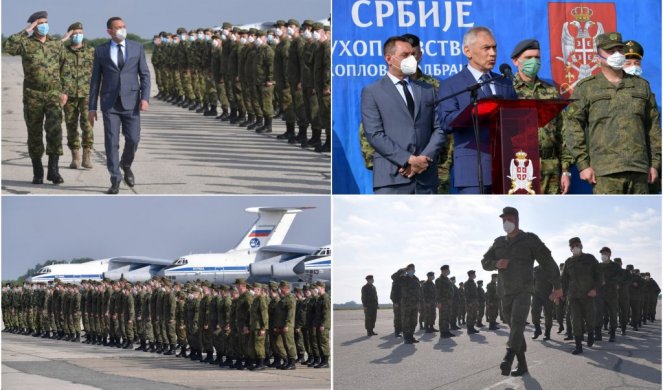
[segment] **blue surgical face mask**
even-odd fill
[[[195,41],[195,37],[196,36],[193,35],[189,36],[189,40],[190,42],[194,42]]]
[[[47,35],[49,31],[49,27],[48,23],[42,23],[37,26],[37,29],[40,35],[45,36]]]
[[[72,36],[72,42],[76,45],[80,44],[83,42],[84,36],[83,34],[76,34]]]
[[[204,38],[204,34],[202,33],[198,33],[197,39],[198,38],[199,40],[203,40]]]
[[[180,36],[180,40],[184,40],[183,41],[187,39],[187,36],[185,34],[181,34]]]
[[[272,35],[268,35],[267,37],[267,41],[268,43],[272,43],[274,41],[274,37]]]

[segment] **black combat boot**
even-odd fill
[[[402,337],[401,332],[397,332],[399,331],[395,332],[395,338],[400,338]]]
[[[237,365],[236,369],[239,370],[245,370],[247,367],[248,363],[246,359],[240,359],[239,363]]]
[[[71,335],[70,334],[66,334],[64,338],[63,337],[63,341],[70,341],[71,337]]]
[[[79,344],[81,340],[80,336],[80,332],[76,332],[76,336],[75,339],[72,340],[72,342],[79,342]]]
[[[126,349],[133,350],[133,340],[127,340],[127,341],[124,346],[123,349]]]
[[[296,142],[301,143],[307,140],[307,133],[308,125],[306,126],[299,126],[299,129],[295,139]],[[289,139],[289,143],[296,143],[294,142],[290,142],[290,140]]]
[[[315,152],[320,153],[330,152],[331,150],[330,138],[325,139],[325,143],[321,145],[315,147]]]
[[[510,373],[513,361],[515,356],[515,352],[510,348],[506,348],[506,353],[500,365],[501,372],[503,376],[510,376]]]
[[[537,339],[542,333],[541,329],[540,324],[534,324],[535,328],[535,330],[534,335],[530,338],[534,339]]]
[[[328,356],[323,356],[321,360],[318,364],[313,367],[315,368],[327,368],[329,367],[328,360]]]
[[[216,105],[211,105],[210,108],[206,114],[203,115],[206,116],[215,116],[215,118],[218,114],[217,107]]]
[[[296,369],[296,364],[297,360],[293,358],[289,358],[288,360],[288,364],[283,366],[282,370],[292,370]]]
[[[162,343],[158,342],[156,346],[156,352],[157,354],[161,354],[163,351],[163,347]]]
[[[563,339],[566,341],[575,339],[574,338],[574,337],[571,333],[570,329],[567,329],[566,337]]]
[[[579,336],[575,337],[575,348],[572,352],[572,354],[576,355],[581,353],[583,352],[582,345],[582,336]]]
[[[246,118],[246,119],[239,123],[239,127],[246,127],[251,124],[255,122],[255,116],[252,114],[248,114]]]
[[[321,145],[321,135],[322,129],[317,129],[313,128],[312,131],[312,137],[304,142],[303,141],[301,147],[303,148],[312,147],[316,147],[320,145]]]
[[[146,352],[155,353],[156,351],[156,349],[155,342],[151,342],[149,343],[150,347],[150,348],[145,351]]]
[[[501,329],[496,325],[498,324],[494,321],[491,321],[489,325],[489,330],[496,330]]]
[[[48,162],[48,168],[47,179],[55,184],[60,184],[65,182],[59,173],[59,168],[58,163],[59,159],[59,155],[49,155]]]
[[[204,360],[200,360],[203,362],[208,363],[213,363],[214,359],[213,355],[213,351],[206,351],[207,356],[206,357]],[[202,356],[201,357],[202,359]]]
[[[247,126],[247,130],[254,130],[259,127],[263,125],[263,117],[259,116],[257,116],[254,122],[248,125]]]
[[[511,376],[521,376],[528,371],[527,365],[524,352],[521,352],[516,354],[517,362],[518,362],[516,370],[511,371]]]
[[[33,175],[32,184],[43,184],[44,172],[41,157],[37,157],[39,158],[31,158],[32,165],[33,169]]]
[[[479,331],[474,328],[473,324],[466,324],[467,332],[467,334],[475,334],[480,333]]]
[[[595,340],[594,333],[590,331],[588,333],[587,345],[588,347],[592,347],[594,343]]]
[[[615,340],[615,333],[616,329],[614,328],[610,328],[609,335],[610,335],[609,340],[609,342],[614,342]]]
[[[257,133],[271,133],[272,131],[272,122],[273,118],[269,117],[264,119],[264,125],[257,129],[256,130]]]
[[[306,360],[302,362],[301,361],[301,365],[308,365],[312,358],[313,357],[309,354]]]
[[[208,111],[207,105],[201,102],[196,105],[195,113],[203,113],[206,111]]]
[[[285,361],[279,357],[275,357],[272,367],[276,369],[282,369],[285,365]]]
[[[557,334],[561,334],[564,330],[564,326],[563,323],[560,323],[558,329]]]
[[[116,348],[122,348],[124,343],[122,341],[121,343],[121,338],[119,337],[117,338],[116,339]]]
[[[286,123],[286,130],[284,133],[277,136],[277,139],[282,140],[287,140],[290,138],[295,136],[294,132],[295,124],[291,123]]]
[[[230,124],[237,124],[241,123],[244,119],[244,115],[245,115],[243,111],[237,110],[237,113],[235,117],[231,119],[230,120]]]
[[[141,351],[145,349],[145,340],[143,339],[140,340],[140,344],[136,349],[135,347],[135,351]]]
[[[595,333],[594,331],[595,337],[595,341],[602,341],[602,330],[600,326],[599,326],[595,328]]]
[[[545,329],[544,336],[543,340],[545,341],[550,340],[550,337],[551,327],[546,327]]]
[[[218,115],[216,119],[218,119],[222,121],[227,121],[231,117],[230,110],[229,111],[228,107],[222,107],[222,113],[219,115]]]
[[[265,359],[257,359],[256,363],[253,368],[253,369],[257,371],[261,371],[266,369],[266,367],[264,363]]]
[[[477,327],[482,327],[486,326],[480,321],[482,320],[478,320],[476,324]]]
[[[319,357],[313,356],[309,361],[307,365],[309,367],[313,367],[319,363]]]

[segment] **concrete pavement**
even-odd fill
[[[152,98],[149,110],[141,115],[142,126],[141,141],[132,169],[136,178],[136,185],[133,189],[122,184],[119,194],[330,194],[331,160],[329,153],[322,154],[276,139],[276,135],[285,132],[285,122],[275,118],[273,134],[263,135],[183,109]],[[26,144],[27,132],[23,118],[22,87],[23,74],[20,57],[2,56],[2,193],[7,194],[101,194],[110,186],[110,178],[105,166],[105,155],[103,141],[103,123],[97,122],[94,127],[94,142],[93,169],[68,169],[71,158],[66,139],[66,127],[62,122],[64,155],[60,159],[60,172],[65,182],[58,186],[46,181],[44,185],[31,185],[32,170]],[[156,85],[152,71],[152,95],[156,94]],[[48,161],[44,155],[44,165]]]
[[[393,335],[393,312],[389,310],[378,310],[376,329],[378,336],[368,337],[365,332],[363,312],[359,310],[335,310],[333,330],[334,338],[334,389],[341,389],[512,389],[581,389],[585,390],[622,389],[661,389],[661,305],[660,300],[658,306],[659,319],[634,333],[629,326],[626,336],[621,336],[618,330],[616,342],[610,344],[606,337],[591,348],[584,347],[584,353],[576,356],[571,354],[573,342],[563,341],[564,334],[558,335],[555,323],[550,341],[531,340],[534,328],[530,325],[525,333],[529,374],[519,378],[502,376],[498,366],[504,355],[508,329],[507,325],[499,325],[501,329],[493,332],[481,327],[479,334],[468,336],[465,330],[453,332],[458,336],[450,339],[440,339],[438,333],[428,334],[419,331],[414,335],[421,343],[407,346]]]

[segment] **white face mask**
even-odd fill
[[[251,43],[253,43],[255,41],[255,37],[251,36],[248,37],[248,42]]]
[[[246,38],[242,37],[241,39],[240,37],[240,43],[245,44],[247,42]]]
[[[218,47],[219,45],[219,41],[215,39],[215,40],[212,41],[212,43],[214,47]]]
[[[312,38],[312,34],[309,30],[305,30],[303,34],[304,39],[306,39],[307,40]]]
[[[416,73],[417,69],[417,62],[413,55],[411,55],[404,59],[400,62],[400,69],[404,75],[411,75]]]
[[[608,65],[612,68],[616,70],[622,69],[624,65],[625,61],[625,55],[621,53],[617,52],[615,52],[606,58],[606,61]]]
[[[233,34],[233,35],[230,36],[231,41],[235,42],[236,40],[237,42],[237,36]]]
[[[641,66],[636,65],[628,67],[622,69],[628,74],[636,76],[641,76],[642,74],[642,70]]]
[[[313,34],[313,39],[317,41],[319,41],[321,37],[319,33],[316,31],[314,31]]]
[[[127,33],[126,28],[123,28],[116,31],[116,37],[122,41],[126,39],[127,35]]]
[[[603,262],[609,262],[610,259],[608,255],[601,255],[601,258]]]
[[[504,231],[508,234],[512,233],[515,229],[516,225],[512,222],[507,220],[503,222],[503,227]]]
[[[293,36],[295,31],[293,27],[287,27],[287,33],[289,36]]]
[[[249,294],[253,296],[255,295],[255,292],[253,290],[249,290]]]
[[[275,28],[275,35],[279,37],[283,35],[283,32],[281,28],[277,28],[276,30]]]
[[[263,43],[261,38],[259,38],[255,40],[255,42],[257,46],[261,46]]]
[[[582,253],[582,249],[580,247],[576,246],[571,249],[572,254],[575,256],[577,256],[581,254]]]

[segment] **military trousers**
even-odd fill
[[[320,354],[319,347],[317,339],[317,328],[314,326],[310,326],[308,329],[308,334],[310,351],[309,353],[314,356],[321,356]]]
[[[404,334],[414,334],[416,328],[417,322],[418,306],[416,302],[412,302],[402,301],[400,307],[401,305],[401,317],[402,329]]]
[[[593,194],[649,194],[649,186],[647,181],[648,177],[647,173],[633,172],[621,172],[608,175],[600,176],[596,176],[596,184],[593,188]]]
[[[316,356],[326,357],[330,356],[329,337],[329,329],[325,328],[321,330],[319,326],[315,326],[315,338],[317,343],[318,355]]]
[[[304,341],[303,328],[299,327],[295,329],[295,335],[294,333],[296,348],[298,356],[303,356],[306,352],[305,344]]]
[[[531,293],[527,292],[520,292],[515,294],[505,295],[502,299],[502,309],[505,321],[509,326],[509,337],[507,343],[507,347],[517,353],[521,353],[526,352],[526,343],[524,333],[527,318],[530,311],[531,299]]]
[[[208,351],[212,350],[213,348],[213,337],[211,329],[207,328],[209,329],[201,329],[201,342],[203,350]]]
[[[177,323],[177,333],[176,331],[177,337],[177,343],[181,345],[186,345],[187,343],[187,335],[186,328],[182,322]]]
[[[83,97],[69,97],[67,102],[63,108],[67,133],[67,144],[70,150],[76,150],[82,148],[92,148],[94,143],[93,128],[88,119],[88,104],[89,96]],[[81,132],[79,136],[78,127],[80,125]]]
[[[253,359],[265,359],[266,355],[265,348],[265,339],[267,331],[251,330],[249,334],[247,353],[245,355],[246,358]]]
[[[436,306],[434,302],[428,302],[430,303],[426,303],[423,305],[424,315],[424,323],[425,327],[434,327],[435,322],[436,318]]]
[[[641,304],[642,299],[637,295],[631,294],[630,299],[630,325],[636,325],[640,322],[641,318]]]
[[[402,332],[402,322],[401,307],[400,303],[395,303],[393,304],[394,324],[394,329],[396,333],[398,333]]]
[[[237,103],[235,99],[234,80],[230,75],[227,74],[223,76],[224,86],[224,91],[226,94],[226,100],[230,109],[237,109]],[[221,100],[222,104],[225,100]]]
[[[217,95],[216,99],[217,98],[222,108],[228,110],[229,106],[228,94],[226,90],[226,85],[224,81],[225,80],[222,80],[216,84],[216,88],[215,89]]]
[[[480,323],[482,322],[485,314],[485,302],[481,302],[481,300],[478,304],[477,320],[479,324]]]
[[[496,301],[487,301],[486,306],[486,318],[489,323],[492,322],[496,322],[497,320],[498,312],[499,300],[494,300]]]
[[[594,326],[595,314],[594,305],[595,307],[594,299],[589,297],[586,298],[570,298],[569,302],[571,310],[573,333],[574,337],[579,337],[583,335],[583,329],[593,332]]]
[[[554,302],[550,301],[551,300],[546,297],[535,294],[532,296],[531,307],[531,313],[532,323],[535,325],[541,325],[541,316],[542,310],[544,315],[545,327],[547,329],[552,327],[553,320]]]
[[[609,323],[610,329],[616,329],[618,322],[617,317],[619,309],[618,306],[618,294],[616,290],[614,291],[608,291],[600,293],[595,299],[595,308],[596,310],[594,323],[595,327],[600,327],[604,322],[604,318],[607,318]]]
[[[467,316],[466,323],[471,326],[475,325],[477,321],[478,307],[478,301],[474,300],[470,301],[467,301],[466,306],[466,310]]]
[[[318,100],[316,92],[314,88],[304,88],[304,101],[307,117],[310,123],[312,129],[322,129],[322,124],[319,115],[319,107]]]
[[[560,299],[555,305],[555,309],[556,319],[559,325],[563,325],[565,312],[566,301],[562,299]]]
[[[223,347],[223,336],[222,331],[220,327],[216,327],[212,332],[212,342],[213,346],[217,353],[217,356],[221,356],[224,354],[222,353]]]
[[[60,94],[53,91],[45,91],[45,92],[33,90],[24,87],[23,92],[23,112],[28,134],[27,144],[30,158],[39,158],[43,155],[45,150],[47,155],[62,155],[62,110],[60,104]],[[46,139],[46,148],[44,148],[43,137],[45,132]]]
[[[440,302],[439,313],[439,328],[440,332],[448,332],[450,329],[450,322],[452,315],[452,311],[453,301],[449,300],[447,301]]]
[[[175,344],[177,340],[176,327],[176,323],[175,319],[170,319],[169,321],[168,319],[166,324],[164,324],[164,328],[166,332],[166,338],[164,341],[165,343],[167,339],[168,344]]]
[[[365,329],[368,330],[373,330],[375,327],[376,318],[377,314],[377,306],[372,306],[368,307],[364,307],[365,325]]]
[[[256,90],[258,93],[258,98],[260,102],[260,106],[263,118],[272,118],[274,113],[273,102],[273,96],[274,86],[273,84],[269,86],[264,85],[260,85],[256,86]]]

